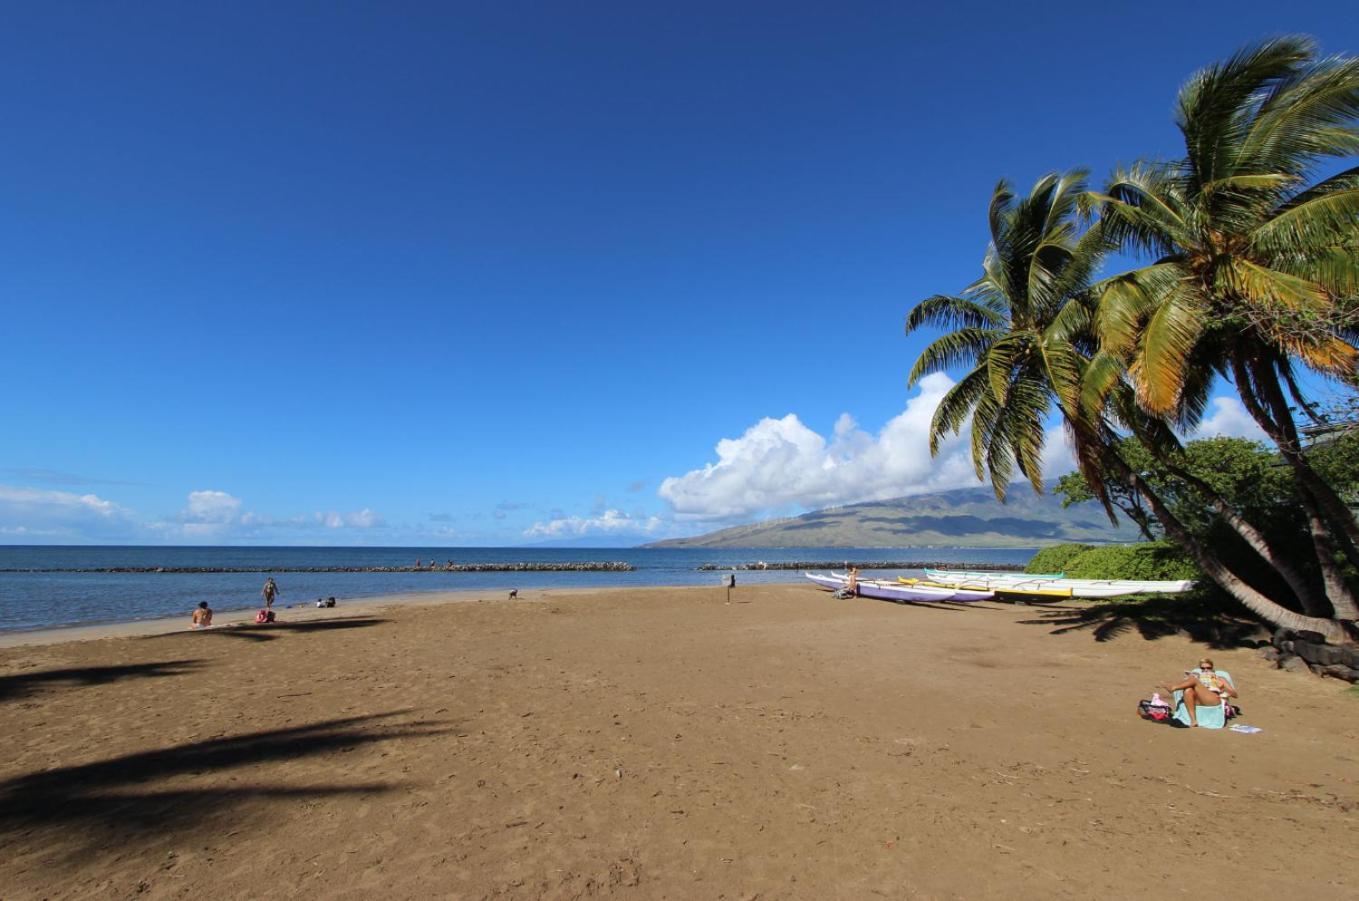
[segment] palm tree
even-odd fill
[[[970,422],[972,456],[979,480],[988,475],[997,498],[1003,500],[1017,468],[1039,492],[1042,488],[1041,463],[1045,422],[1055,400],[1064,409],[1077,403],[1084,350],[1089,351],[1089,309],[1069,300],[1083,290],[1099,257],[1098,235],[1080,235],[1075,222],[1076,203],[1086,190],[1086,172],[1076,172],[1048,175],[1039,180],[1027,197],[1018,200],[1004,179],[994,189],[988,213],[992,240],[983,262],[983,275],[958,296],[935,295],[919,303],[907,316],[906,334],[928,325],[949,330],[925,348],[909,374],[910,386],[929,374],[967,363],[971,368],[945,395],[934,414],[930,434],[931,453],[937,453],[940,441]]]
[[[1018,199],[1004,180],[994,189],[989,212],[991,238],[980,278],[958,295],[935,295],[919,303],[907,316],[907,334],[929,324],[946,332],[923,350],[908,376],[910,385],[929,374],[965,364],[970,369],[943,397],[930,425],[930,451],[937,454],[941,440],[970,424],[972,458],[979,479],[989,477],[997,498],[1003,499],[1016,469],[1040,492],[1044,421],[1056,403],[1073,440],[1078,463],[1095,495],[1109,508],[1105,479],[1115,479],[1144,498],[1167,533],[1185,547],[1210,577],[1249,608],[1277,624],[1340,635],[1332,620],[1293,613],[1246,584],[1180,523],[1147,479],[1119,456],[1117,424],[1150,435],[1147,415],[1136,413],[1128,390],[1119,390],[1123,363],[1095,346],[1092,311],[1085,294],[1089,278],[1107,245],[1101,229],[1093,228],[1081,235],[1076,224],[1077,200],[1086,189],[1082,171],[1042,177],[1026,198]],[[1104,386],[1092,394],[1091,384]]]
[[[1099,208],[1100,229],[1113,246],[1153,259],[1150,264],[1097,285],[1096,325],[1102,350],[1125,365],[1140,407],[1150,415],[1188,424],[1200,417],[1209,373],[1230,374],[1247,409],[1275,443],[1295,474],[1329,599],[1339,619],[1356,619],[1359,609],[1335,562],[1337,548],[1359,567],[1359,523],[1344,502],[1307,462],[1288,398],[1303,402],[1296,380],[1296,365],[1354,384],[1359,383],[1359,166],[1316,180],[1325,160],[1359,155],[1359,59],[1319,58],[1310,40],[1284,37],[1246,50],[1195,75],[1179,93],[1178,123],[1186,143],[1186,157],[1169,163],[1141,163],[1115,173],[1105,190],[1082,200],[1083,209]]]

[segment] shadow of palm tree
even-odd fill
[[[82,667],[17,673],[0,677],[0,701],[27,696],[50,686],[87,686],[100,685],[131,678],[150,678],[183,675],[200,666],[201,662],[197,660],[174,660],[169,661],[119,665]]]
[[[186,635],[219,636],[259,642],[273,640],[291,632],[303,633],[344,630],[374,626],[390,622],[386,618],[363,616],[321,620],[259,624],[249,623],[195,631],[174,632],[170,635]],[[164,634],[146,638],[164,638]]]
[[[1259,623],[1236,616],[1221,599],[1203,591],[1179,596],[1158,595],[1116,599],[1076,607],[1064,605],[1050,607],[1037,619],[1021,620],[1024,624],[1052,626],[1051,635],[1088,629],[1097,642],[1108,641],[1135,631],[1145,640],[1155,640],[1169,635],[1184,634],[1193,640],[1217,649],[1254,646],[1269,633]]]
[[[27,774],[0,782],[0,835],[44,831],[40,840],[53,850],[119,846],[171,830],[182,833],[221,809],[254,798],[290,798],[390,791],[390,783],[355,783],[305,786],[233,785],[185,785],[184,779],[210,777],[220,771],[349,750],[365,744],[446,733],[437,722],[384,723],[402,711],[329,720],[302,726],[222,737]]]

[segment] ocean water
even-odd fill
[[[477,563],[622,561],[635,567],[631,572],[520,572],[276,573],[275,578],[281,593],[275,605],[309,603],[322,596],[351,599],[420,591],[487,590],[648,586],[718,585],[724,574],[698,570],[704,563],[728,567],[757,562],[834,561],[914,562],[980,565],[1025,564],[1035,549],[914,548],[658,549],[421,548],[0,546],[0,570],[140,567],[264,568],[412,566],[417,559]],[[58,626],[129,621],[187,614],[201,600],[222,611],[261,607],[260,592],[267,573],[0,572],[0,631],[30,630]],[[791,570],[738,571],[737,584],[802,581],[801,573]],[[893,577],[909,573],[894,569],[881,575]]]

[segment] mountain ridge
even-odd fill
[[[1055,496],[1016,490],[1002,505],[987,487],[973,487],[837,506],[804,514],[733,526],[696,536],[648,543],[641,547],[975,547],[982,548],[1037,547],[1066,542],[1107,543],[1135,541],[1140,537],[1132,524],[1111,525],[1102,508],[1092,501],[1064,508]]]

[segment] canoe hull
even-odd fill
[[[1179,593],[1192,589],[1193,581],[1114,580],[1051,578],[1040,575],[1009,573],[961,573],[944,570],[925,570],[930,581],[948,585],[984,586],[999,592],[1011,594],[1038,594],[1052,596],[1071,596],[1081,598],[1101,598],[1143,593]]]
[[[858,594],[863,597],[900,602],[972,601],[990,599],[994,594],[988,590],[976,590],[960,589],[949,586],[918,586],[874,580],[858,580]],[[838,574],[824,575],[804,572],[805,577],[819,586],[832,590],[845,587],[847,578]]]

